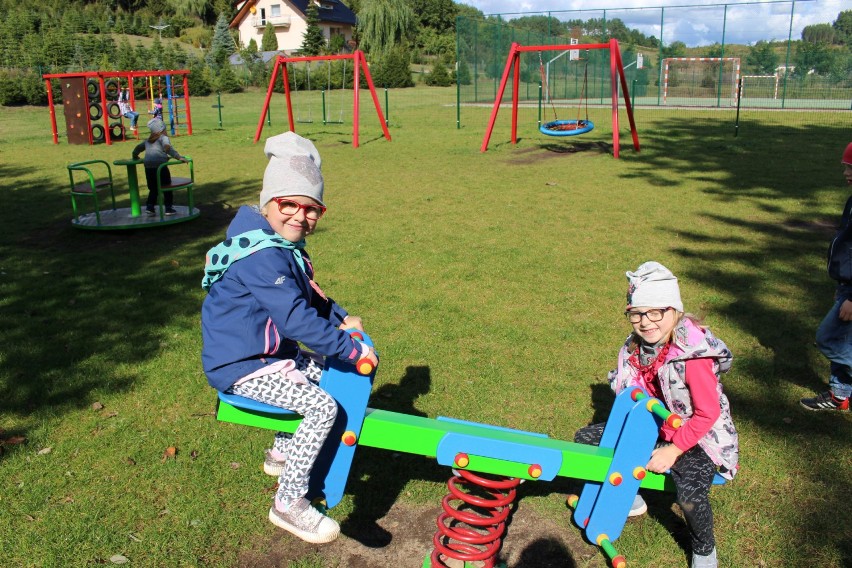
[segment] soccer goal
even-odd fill
[[[778,99],[780,77],[777,73],[773,75],[742,75],[742,86],[740,91],[740,95],[744,102],[747,98],[751,101],[767,99]]]
[[[689,58],[663,58],[662,72],[663,104],[690,106],[737,106],[737,86],[740,76],[740,58],[717,58],[711,57]]]

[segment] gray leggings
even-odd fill
[[[677,502],[682,510],[691,534],[692,552],[701,555],[709,555],[715,546],[713,515],[709,499],[709,493],[717,468],[705,451],[697,444],[679,457],[671,468],[671,475],[677,490]],[[599,445],[606,424],[600,423],[582,428],[575,433],[574,441],[581,444]]]
[[[338,409],[335,399],[317,385],[322,370],[314,359],[300,356],[296,359],[297,366],[309,380],[307,385],[298,384],[277,373],[251,379],[229,389],[232,393],[275,406],[291,410],[303,416],[303,420],[291,438],[280,433],[276,435],[275,448],[288,456],[279,479],[279,488],[276,496],[283,505],[288,506],[307,494],[311,470],[334,423]]]

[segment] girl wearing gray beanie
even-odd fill
[[[184,162],[188,161],[176,151],[171,145],[169,137],[165,133],[166,128],[164,123],[160,118],[155,118],[146,123],[151,132],[148,138],[139,144],[133,149],[132,158],[137,161],[141,152],[145,154],[143,161],[149,194],[147,199],[146,210],[148,216],[155,216],[158,197],[157,174],[159,166],[167,162],[172,158]],[[165,216],[172,216],[176,214],[173,204],[173,192],[168,190],[164,194]],[[160,171],[160,182],[163,187],[171,184],[171,176],[168,167],[163,167]]]
[[[314,267],[305,249],[305,237],[312,233],[326,210],[323,200],[324,184],[318,152],[311,142],[290,132],[268,139],[264,150],[268,159],[258,206],[241,206],[227,231],[225,240],[208,251],[202,287],[209,292],[202,305],[203,367],[209,383],[215,389],[294,411],[304,417],[292,437],[278,432],[271,449],[267,449],[263,469],[268,474],[278,477],[278,488],[267,518],[275,525],[310,543],[326,543],[338,538],[339,524],[313,507],[306,498],[311,471],[338,413],[336,400],[319,386],[324,357],[333,357],[352,364],[366,358],[375,367],[379,362],[372,348],[354,339],[346,329],[364,329],[360,318],[350,315],[323,292],[314,280]]]
[[[692,537],[692,568],[714,568],[718,567],[709,492],[717,471],[725,478],[732,479],[738,470],[738,436],[731,417],[729,402],[722,390],[720,376],[731,368],[732,355],[726,345],[692,317],[684,314],[677,278],[663,265],[653,261],[642,264],[636,271],[626,273],[628,284],[626,316],[633,329],[619,351],[617,368],[609,373],[608,380],[615,394],[638,387],[662,402],[666,408],[682,417],[682,426],[675,428],[665,422],[661,427],[660,438],[645,469],[658,473],[670,472],[677,491],[677,501],[682,509]],[[605,423],[582,427],[575,435],[575,442],[596,445],[600,443]],[[647,509],[644,500],[637,494],[628,516],[642,515]]]

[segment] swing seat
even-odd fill
[[[543,124],[539,129],[541,133],[551,136],[571,136],[583,134],[591,131],[594,127],[594,122],[587,120],[556,120]]]

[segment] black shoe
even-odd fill
[[[156,215],[156,213],[155,209],[146,209],[146,215],[152,217]]]
[[[165,209],[165,216],[173,216],[177,214],[176,210],[173,208],[170,207]]]
[[[800,404],[806,409],[814,411],[822,411],[831,410],[845,412],[849,412],[849,398],[841,399],[836,398],[829,392],[823,392],[812,398],[804,398],[800,400]]]

